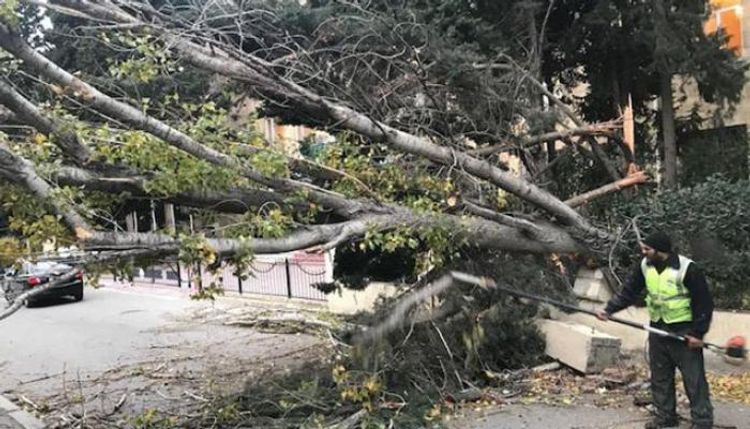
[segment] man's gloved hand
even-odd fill
[[[687,344],[689,348],[698,349],[702,348],[704,346],[704,342],[700,339],[689,335],[686,335],[685,337],[687,341]]]

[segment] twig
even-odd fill
[[[440,338],[451,360],[453,360],[454,357],[452,352],[447,343],[441,331],[437,325],[432,321],[431,322],[432,326],[433,326],[439,335]]]
[[[615,280],[617,281],[619,287],[622,287],[623,283],[619,277],[616,273],[614,266],[613,260],[614,252],[619,244],[622,238],[625,234],[629,228],[627,228],[618,234],[615,241],[611,247],[608,257],[608,264],[610,272]]]
[[[353,346],[346,344],[334,338],[331,329],[327,329],[326,331],[329,339],[331,343],[334,347],[340,347],[349,348]]]
[[[39,406],[31,400],[25,396],[23,395],[19,395],[19,399],[23,402],[27,404],[33,408],[34,410],[38,410],[39,408]]]
[[[121,397],[120,399],[115,405],[109,415],[112,415],[118,412],[122,407],[125,403],[128,395],[127,393],[124,393]]]
[[[336,424],[329,426],[328,429],[350,429],[356,426],[359,422],[366,414],[366,410],[362,409],[348,417],[342,421]]]
[[[407,334],[401,344],[402,348],[404,346],[411,336],[414,330],[414,325],[415,327],[416,320],[412,319],[412,321],[410,325],[410,328]]]
[[[156,389],[155,392],[156,394],[164,399],[172,401],[175,401],[180,399],[179,397],[169,396],[165,394],[158,389]]]
[[[210,402],[209,400],[203,397],[193,393],[187,390],[185,390],[184,393],[185,395],[202,402]]]
[[[637,224],[637,219],[638,219],[640,215],[636,215],[632,220],[632,225],[634,229],[637,239],[639,243],[643,240],[640,230]]]
[[[81,415],[79,423],[79,428],[84,428],[85,424],[86,412],[85,405],[86,401],[84,396],[82,383],[80,373],[80,369],[77,373],[77,376],[79,392],[79,398],[81,409]]]
[[[22,385],[29,384],[57,377],[64,374],[64,372],[60,372],[55,374],[50,374],[40,377],[33,379],[20,382],[19,385]]]

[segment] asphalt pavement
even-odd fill
[[[185,289],[169,288],[108,287],[99,289],[87,288],[82,302],[53,301],[35,308],[24,308],[0,323],[0,394],[16,402],[0,401],[0,428],[41,428],[29,419],[16,423],[31,415],[16,409],[20,404],[34,413],[36,407],[47,422],[59,421],[78,395],[86,397],[86,412],[107,413],[126,396],[125,406],[115,406],[122,418],[142,412],[145,408],[161,406],[162,397],[153,395],[145,387],[154,385],[150,375],[172,378],[179,374],[181,380],[201,380],[214,374],[227,384],[242,385],[246,377],[221,377],[221,371],[233,371],[241,364],[254,368],[289,359],[320,341],[312,336],[262,333],[252,329],[223,325],[221,317],[253,311],[265,311],[266,306],[253,305],[246,299],[224,298],[219,302],[190,300]],[[187,390],[174,381],[169,387],[159,384],[157,393],[169,398],[182,399]]]

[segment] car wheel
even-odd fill
[[[34,300],[28,299],[24,300],[24,302],[25,308],[32,308],[37,306],[38,304],[38,302]]]
[[[75,301],[82,301],[83,299],[83,287],[80,288],[80,289],[76,291],[73,295]]]

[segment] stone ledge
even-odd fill
[[[617,338],[584,325],[550,320],[540,320],[537,324],[546,337],[546,351],[547,355],[576,370],[585,374],[600,372],[606,368],[616,364],[620,356],[621,340]]]

